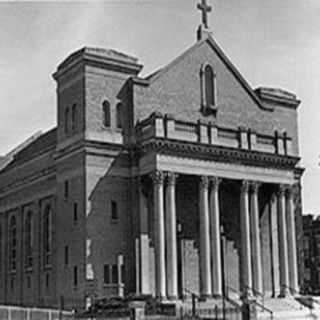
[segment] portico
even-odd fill
[[[293,191],[295,181],[294,158],[286,155],[269,155],[265,153],[256,153],[250,150],[234,152],[235,149],[225,148],[223,157],[215,156],[215,151],[222,151],[213,146],[209,149],[210,140],[190,149],[177,143],[171,144],[169,138],[166,143],[145,142],[139,161],[140,190],[140,198],[147,203],[148,215],[143,210],[140,219],[143,225],[148,225],[149,246],[144,240],[139,243],[139,264],[142,270],[139,287],[142,293],[151,293],[163,300],[176,300],[191,292],[199,294],[204,298],[218,298],[231,291],[238,293],[238,297],[249,298],[264,296],[283,297],[298,292],[298,280]],[[263,262],[263,256],[269,257],[268,263]]]
[[[237,185],[240,201],[239,205],[240,231],[241,238],[239,254],[241,269],[239,273],[239,293],[244,297],[248,298],[259,295],[264,295],[263,278],[262,254],[259,203],[259,188],[263,182],[243,180],[237,181],[210,175],[191,176],[198,185],[198,217],[193,219],[198,220],[199,262],[199,293],[204,297],[221,297],[227,288],[222,288],[222,278],[227,274],[222,270],[221,233],[221,226],[220,199],[219,195],[221,182],[225,187],[230,183]],[[188,291],[190,288],[183,287],[183,283],[179,283],[178,266],[179,262],[178,247],[182,244],[177,242],[179,229],[177,218],[177,181],[183,179],[183,175],[168,171],[154,171],[151,176],[153,185],[154,241],[155,292],[156,296],[162,299],[176,299],[182,296],[184,290]],[[272,261],[273,272],[279,273],[280,284],[271,284],[275,287],[279,286],[281,296],[285,296],[298,290],[297,276],[297,265],[290,261],[296,261],[296,249],[294,229],[294,208],[292,198],[292,186],[288,184],[271,185],[277,198],[278,206],[277,211],[278,221],[277,226],[279,237],[279,263]],[[144,259],[141,264],[147,264],[151,261]],[[149,255],[141,252],[141,258]],[[149,281],[148,277],[142,277],[143,281]],[[145,284],[141,284],[142,289],[149,286]],[[281,266],[279,270],[275,270],[277,264]],[[272,281],[276,281],[277,277],[273,277]],[[277,294],[273,289],[272,295]],[[227,218],[223,217],[226,224]],[[229,283],[227,278],[224,283]]]

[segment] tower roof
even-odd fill
[[[68,69],[76,64],[81,61],[88,61],[121,67],[125,69],[130,72],[137,74],[142,69],[142,65],[138,64],[138,60],[137,58],[112,49],[99,48],[93,47],[84,47],[69,55],[63,62],[58,65],[57,70],[54,74],[54,78],[55,78]]]

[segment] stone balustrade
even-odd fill
[[[233,148],[238,148],[244,150],[256,151],[260,152],[292,156],[292,138],[288,137],[286,132],[280,133],[275,131],[273,135],[267,135],[255,132],[249,128],[239,127],[238,129],[218,127],[210,123],[205,123],[200,121],[196,122],[190,122],[177,120],[172,116],[167,114],[163,115],[160,113],[152,113],[148,118],[138,123],[136,127],[136,133],[137,141],[145,141],[154,138],[162,138],[187,142],[191,142]]]

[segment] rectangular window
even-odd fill
[[[118,282],[118,269],[117,265],[112,265],[112,277],[111,281],[113,284],[117,284]]]
[[[104,284],[110,284],[110,266],[108,265],[104,265]]]
[[[46,280],[45,283],[47,290],[49,288],[49,284],[50,278],[49,280],[49,275],[47,272],[46,276]]]
[[[30,289],[31,287],[31,278],[29,275],[27,278],[27,288]]]
[[[121,282],[124,283],[125,283],[125,268],[123,263],[121,266]]]
[[[118,211],[117,202],[115,201],[111,201],[111,219],[114,221],[118,220]]]
[[[74,266],[73,279],[73,285],[76,286],[78,285],[78,270],[77,266]]]
[[[69,196],[69,182],[67,179],[64,183],[64,199],[67,200]]]
[[[73,218],[74,222],[77,222],[78,220],[78,205],[79,204],[75,203],[73,205]]]
[[[69,261],[69,247],[67,246],[65,246],[64,255],[64,264],[67,265],[68,265]]]

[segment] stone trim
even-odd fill
[[[252,165],[260,167],[267,167],[285,169],[294,169],[300,158],[298,157],[286,156],[255,151],[248,151],[244,150],[218,146],[212,146],[197,144],[189,142],[169,141],[165,139],[157,138],[158,139],[153,139],[140,145],[136,150],[140,156],[152,151],[162,154],[180,156],[229,163],[239,163],[245,165]]]

